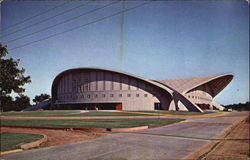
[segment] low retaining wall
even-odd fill
[[[47,141],[47,139],[48,139],[46,135],[42,134],[43,138],[40,139],[36,141],[24,144],[20,146],[21,148],[21,149],[25,150],[36,147],[41,146],[39,145]]]
[[[142,126],[138,127],[126,128],[109,128],[105,129],[108,131],[115,132],[128,132],[142,130],[148,129],[148,126]]]

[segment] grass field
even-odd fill
[[[217,112],[209,111],[204,111],[203,113],[199,112],[195,112],[183,111],[174,111],[158,110],[158,111],[156,110],[154,111],[140,111],[138,112],[147,113],[159,113],[161,115],[201,115],[215,113]]]
[[[11,150],[21,148],[18,146],[22,143],[23,145],[23,143],[27,143],[41,139],[44,136],[32,134],[28,134],[12,133],[2,133],[0,134],[1,140],[1,152]]]
[[[0,115],[5,116],[50,116],[61,115],[70,114],[79,113],[79,111],[71,111],[73,110],[68,111],[62,110],[64,111],[60,111],[56,110],[58,111],[30,111],[16,112],[12,111],[14,112],[4,112],[0,113]]]
[[[155,111],[133,111],[135,112],[134,114],[131,110],[130,113],[122,112],[114,112],[94,111],[90,111],[86,113],[80,113],[80,111],[68,110],[61,110],[63,111],[57,110],[51,111],[34,111],[14,112],[8,112],[0,113],[0,115],[5,116],[18,116],[37,117],[52,117],[56,116],[65,117],[82,117],[101,116],[145,116],[152,116],[154,115],[146,114],[142,114],[145,113],[153,113],[161,115],[201,115],[215,113],[217,112],[210,111],[206,111],[203,113],[198,112],[194,112],[174,111],[167,111],[163,110]]]
[[[85,113],[80,113],[80,111],[27,111],[23,112],[11,112],[1,113],[1,115],[6,116],[19,116],[36,117],[52,117],[56,116],[65,117],[79,117],[96,116],[143,116],[141,115],[145,116],[145,115],[145,114],[132,113],[118,112],[104,112],[92,111]],[[146,115],[147,116],[152,116],[150,115]]]
[[[166,125],[182,121],[184,119],[88,119],[84,120],[1,120],[1,125],[23,126],[41,126],[62,127],[70,127],[91,128],[120,128],[135,127],[140,126],[147,125],[152,128],[153,127],[157,127]]]
[[[77,116],[82,117],[86,117],[91,116],[89,117],[94,116],[145,116],[144,114],[133,113],[117,112],[96,112],[95,111],[91,112],[78,114],[67,115],[63,115],[61,116],[66,116],[79,117]],[[146,116],[150,116],[153,116],[151,115],[146,115]]]

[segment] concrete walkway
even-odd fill
[[[223,130],[231,126],[232,124],[240,122],[248,116],[248,112],[232,112],[234,113],[227,114],[223,116],[206,118],[189,118],[187,122],[179,123],[157,128],[150,129],[138,132],[128,133],[115,133],[92,140],[65,145],[51,147],[32,150],[3,156],[2,159],[14,159],[25,160],[30,159],[53,160],[57,159],[64,160],[82,160],[86,159],[95,160],[135,160],[139,159],[143,160],[145,159],[152,160],[181,159],[204,145],[208,144],[212,138],[221,134]]]

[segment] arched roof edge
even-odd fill
[[[201,86],[214,80],[217,79],[228,76],[232,76],[232,78],[235,76],[231,73],[224,73],[226,74],[221,74],[208,79],[196,85],[191,87],[191,88],[185,90],[181,93],[185,94],[191,90],[197,87]],[[225,87],[224,85],[223,89]],[[227,85],[230,83],[226,84]]]
[[[166,86],[153,81],[154,80],[149,80],[139,76],[124,72],[110,69],[94,67],[81,67],[77,68],[73,68],[63,71],[56,76],[53,81],[52,85],[52,89],[53,89],[54,83],[60,76],[68,72],[76,70],[96,70],[107,71],[116,73],[125,75],[139,79],[147,82],[156,86],[165,90],[172,96],[173,94],[173,90],[170,88]]]

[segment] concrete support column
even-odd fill
[[[210,104],[210,110],[213,110],[213,106],[210,102],[209,106]]]
[[[175,106],[176,111],[179,111],[178,100],[178,93],[174,92],[173,94],[173,98]]]

